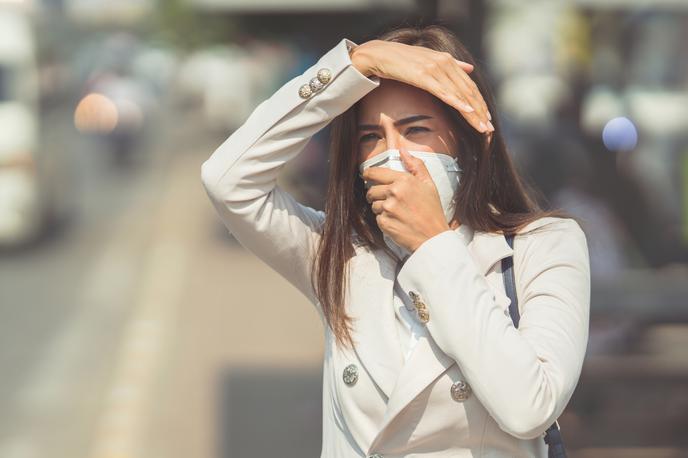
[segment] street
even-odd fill
[[[315,312],[301,294],[231,239],[206,196],[200,180],[200,164],[213,151],[178,141],[185,131],[177,132],[153,145],[152,155],[129,170],[112,171],[94,162],[93,152],[83,145],[75,152],[79,164],[91,162],[81,184],[78,224],[28,250],[4,255],[0,260],[0,283],[2,316],[0,336],[0,458],[63,457],[103,457],[275,456],[288,445],[310,457],[319,453],[320,444],[322,328]],[[272,442],[258,441],[267,427],[275,431]]]

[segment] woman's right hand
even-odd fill
[[[456,59],[449,53],[436,51],[425,47],[381,40],[370,40],[354,48],[351,52],[351,62],[364,76],[374,75],[383,78],[397,80],[417,87],[427,91],[458,110],[467,121],[477,130],[488,135],[495,130],[490,121],[491,117],[486,104],[475,83],[466,73],[473,71],[473,65]]]

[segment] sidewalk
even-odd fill
[[[234,242],[222,225],[204,191],[200,179],[200,165],[207,154],[176,158],[172,170],[170,210],[164,224],[184,246],[184,269],[176,311],[171,316],[168,338],[150,404],[153,408],[145,433],[141,456],[175,458],[199,457],[286,456],[291,449],[298,456],[315,456],[320,453],[322,328],[317,314],[305,297],[253,255]],[[265,441],[265,434],[269,429],[271,440]]]

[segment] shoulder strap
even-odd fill
[[[515,277],[513,266],[513,256],[501,259],[502,265],[503,279],[506,292],[511,301],[509,307],[509,312],[515,327],[518,328],[520,319],[520,316],[518,306],[518,301],[516,292]],[[506,241],[513,250],[514,234],[509,235],[505,235]]]
[[[520,317],[518,306],[518,300],[516,292],[515,277],[513,259],[513,255],[502,259],[502,266],[503,278],[506,294],[510,299],[509,312],[515,327],[518,328]],[[544,440],[548,445],[548,458],[566,458],[566,454],[559,426],[557,421],[556,421],[546,430]],[[508,245],[513,249],[514,238],[515,234],[505,235]]]

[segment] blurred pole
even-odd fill
[[[682,188],[683,201],[682,218],[682,232],[683,242],[688,246],[688,148],[683,151],[681,168],[682,172],[681,176],[682,178],[681,182]]]
[[[440,0],[417,0],[417,10],[421,20],[425,21],[432,20],[438,17],[439,8]]]
[[[464,38],[465,42],[478,61],[483,61],[484,54],[483,45],[483,38],[487,12],[487,8],[485,0],[467,0],[468,5],[467,14],[464,21],[464,26],[467,30]],[[445,0],[445,3],[452,3],[448,0]]]
[[[421,22],[425,23],[437,21],[450,28],[468,48],[478,61],[482,61],[484,56],[483,47],[483,36],[487,7],[485,0],[417,0],[417,11]]]

